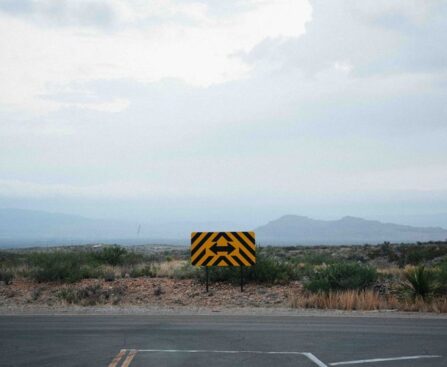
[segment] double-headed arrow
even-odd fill
[[[236,249],[234,246],[229,243],[228,242],[226,246],[220,246],[216,243],[214,243],[210,248],[211,251],[217,254],[219,252],[226,252],[228,255]]]

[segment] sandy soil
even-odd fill
[[[167,307],[178,306],[185,306],[213,308],[222,306],[229,307],[289,307],[289,295],[293,292],[299,291],[301,286],[298,282],[286,286],[280,285],[266,286],[251,284],[245,285],[242,294],[239,286],[225,283],[218,283],[210,284],[209,292],[205,293],[205,285],[193,280],[179,280],[164,278],[124,278],[109,282],[102,280],[86,280],[70,285],[65,285],[54,283],[43,283],[39,284],[22,280],[15,280],[12,285],[0,285],[0,306],[21,306],[30,304],[44,306],[56,306],[67,305],[66,299],[60,295],[62,290],[70,290],[76,292],[80,290],[97,287],[96,294],[77,300],[73,303],[83,305],[90,305],[94,303],[117,306],[122,305]]]
[[[101,280],[86,280],[70,285],[51,283],[38,284],[18,279],[12,285],[0,285],[0,315],[93,314],[153,314],[168,314],[201,315],[218,314],[233,315],[318,316],[384,317],[425,318],[447,318],[447,314],[419,313],[388,311],[352,311],[291,309],[289,300],[290,295],[301,290],[301,285],[297,282],[286,286],[282,285],[267,286],[252,284],[245,285],[243,294],[238,285],[223,283],[210,284],[210,291],[206,294],[204,285],[192,280],[177,280],[165,278],[126,278],[108,282]],[[80,299],[75,303],[70,303],[59,296],[62,290],[76,291],[95,288],[100,296],[96,298],[88,296],[84,299]],[[107,300],[102,296],[108,294]]]

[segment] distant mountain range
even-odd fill
[[[367,243],[372,244],[381,243],[385,241],[396,242],[409,242],[437,240],[447,240],[447,230],[439,227],[417,227],[399,224],[385,223],[373,220],[367,220],[360,218],[347,216],[338,220],[328,221],[311,219],[307,217],[294,215],[287,215],[268,223],[255,229],[257,241],[264,243],[277,244],[363,244]]]
[[[93,219],[74,215],[17,209],[0,209],[0,247],[7,247],[96,243],[142,244],[159,244],[188,245],[191,231],[199,231],[250,230],[234,223],[210,222],[204,223],[184,222],[168,223],[162,224],[129,222],[114,220]],[[439,227],[418,227],[398,224],[384,223],[377,221],[353,217],[345,217],[341,219],[331,221],[317,220],[302,216],[292,215],[286,215],[255,229],[257,242],[262,245],[288,245],[301,244],[305,245],[322,244],[348,244],[381,243],[385,241],[396,242],[411,242],[447,239],[447,230]]]
[[[118,221],[100,220],[73,215],[58,213],[51,213],[40,211],[16,209],[11,209],[0,209],[0,246],[40,245],[67,244],[74,244],[82,242],[96,241],[100,239],[107,239],[128,237],[131,232],[134,236],[138,230],[135,224]]]
[[[190,240],[190,233],[194,231],[219,230],[242,230],[247,229],[238,227],[236,223],[226,222],[204,222],[200,223],[192,222],[150,223],[88,218],[75,215],[60,213],[52,213],[41,211],[5,208],[0,208],[0,247],[46,246],[51,245],[101,243],[114,243],[134,245],[141,244],[158,244],[187,245]]]

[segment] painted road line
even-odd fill
[[[125,349],[121,349],[119,353],[116,355],[112,361],[108,366],[109,367],[116,367],[122,358],[125,354],[127,350]]]
[[[319,367],[328,367],[328,366],[311,353],[302,352],[286,351],[267,351],[245,350],[188,350],[166,349],[142,349],[137,352],[168,353],[210,353],[233,354],[258,354],[281,355],[300,355],[304,356],[314,363]]]
[[[310,360],[316,364],[317,366],[322,367],[326,367],[328,366],[316,357],[316,356],[311,353],[301,353],[305,356]]]
[[[439,358],[443,356],[439,355],[418,355],[416,356],[407,356],[388,358],[383,358],[367,359],[361,360],[345,361],[332,363],[328,364],[331,366],[346,365],[360,364],[367,363],[386,362],[389,361],[410,360],[418,359],[433,358]]]
[[[126,358],[123,362],[121,366],[122,367],[129,367],[130,364],[137,353],[138,351],[134,349],[131,349],[129,353]]]
[[[301,352],[277,351],[266,351],[244,350],[188,350],[166,349],[142,349],[137,352],[144,352],[179,353],[211,353],[234,354],[242,353],[259,354],[279,354],[300,355],[305,354]]]

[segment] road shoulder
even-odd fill
[[[194,307],[148,307],[131,305],[115,306],[76,306],[50,307],[38,305],[28,305],[14,306],[0,305],[0,316],[29,315],[122,315],[196,315],[255,316],[278,316],[301,317],[320,317],[324,316],[331,317],[357,317],[380,318],[396,318],[447,319],[447,314],[415,312],[402,312],[390,310],[370,311],[353,311],[331,310],[276,308],[245,307],[239,308],[216,308]]]

